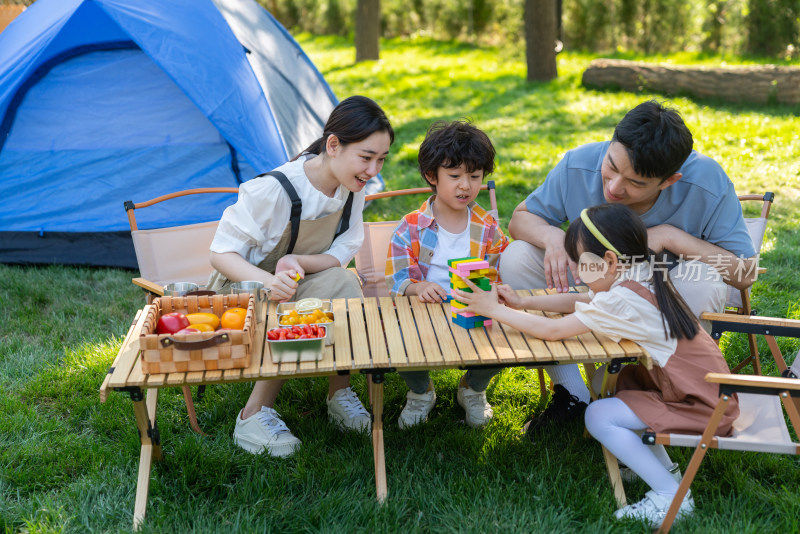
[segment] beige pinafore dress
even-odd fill
[[[274,176],[279,180],[293,202],[293,212],[296,212],[298,222],[289,220],[277,245],[257,267],[275,275],[275,267],[280,258],[290,253],[305,255],[318,255],[329,249],[333,241],[343,230],[338,231],[344,215],[349,220],[349,210],[346,206],[342,209],[316,220],[299,220],[302,204],[294,189],[281,173],[274,172],[266,174]],[[317,273],[306,274],[299,282],[297,291],[292,300],[313,297],[325,299],[338,298],[362,298],[361,286],[357,276],[347,269],[340,267],[333,267]],[[210,291],[225,292],[233,282],[215,269],[210,275],[207,286]],[[293,222],[297,224],[295,241],[292,247]],[[281,174],[282,180],[275,174]]]

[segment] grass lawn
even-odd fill
[[[428,425],[402,433],[395,425],[407,391],[398,376],[388,375],[386,391],[386,458],[390,498],[382,506],[375,503],[371,445],[368,436],[338,433],[326,420],[324,379],[288,382],[276,405],[304,446],[289,460],[244,454],[231,441],[234,417],[249,395],[250,384],[210,387],[198,408],[200,424],[212,437],[199,437],[190,430],[179,389],[162,390],[158,423],[166,456],[153,470],[145,532],[647,532],[642,523],[613,521],[614,502],[597,442],[583,438],[582,424],[555,429],[534,446],[519,436],[519,426],[542,407],[534,372],[516,368],[499,374],[487,391],[497,417],[482,432],[467,428],[455,399],[458,370],[434,375],[439,400]],[[66,267],[0,267],[0,532],[125,532],[131,528],[139,450],[131,403],[125,394],[112,393],[103,405],[97,391],[144,296],[130,284],[133,271]],[[353,65],[353,47],[340,38],[300,36],[300,42],[340,98],[353,94],[369,95],[385,108],[398,134],[383,173],[390,190],[424,185],[415,169],[417,148],[432,120],[469,117],[489,134],[498,150],[497,181],[501,216],[507,216],[542,181],[566,150],[582,143],[607,139],[624,112],[643,100],[660,95],[589,91],[580,85],[580,75],[593,56],[569,52],[559,55],[559,79],[547,84],[526,84],[524,62],[517,51],[421,40],[383,42],[382,61]],[[772,191],[777,193],[761,261],[769,270],[753,286],[753,304],[760,314],[800,318],[800,285],[795,266],[800,264],[800,138],[797,127],[800,108],[735,105],[679,97],[671,100],[694,133],[696,148],[722,163],[740,193]],[[800,458],[711,451],[693,486],[697,509],[694,519],[676,524],[674,532],[799,532]],[[422,202],[420,197],[377,202],[366,211],[366,220],[396,219]],[[735,362],[747,349],[743,336],[729,336],[721,344],[728,359]],[[629,498],[638,500],[648,488],[641,482],[627,486]],[[670,453],[685,469],[690,450],[674,448]],[[800,346],[796,340],[779,340],[784,353],[794,354]],[[364,378],[352,379],[361,398],[367,400]],[[677,61],[709,63],[683,54]]]

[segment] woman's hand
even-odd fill
[[[276,273],[272,281],[270,288],[270,299],[283,302],[293,297],[298,286],[298,281],[305,276],[305,272],[298,261],[295,255],[291,254],[283,257],[276,263]]]
[[[510,286],[505,284],[497,286],[497,292],[500,302],[513,309],[522,309],[522,297],[517,294]]]
[[[497,286],[493,284],[490,291],[484,291],[467,279],[463,279],[467,285],[473,291],[471,293],[456,289],[453,289],[453,295],[455,299],[468,305],[460,311],[464,312],[469,312],[488,317],[494,317],[499,308],[503,307],[499,300]]]

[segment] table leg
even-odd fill
[[[140,462],[139,466],[134,510],[133,529],[137,530],[144,520],[149,489],[150,475],[153,459],[161,459],[161,448],[158,430],[156,423],[156,413],[158,390],[154,388],[147,389],[146,400],[140,389],[136,387],[136,391],[131,391],[131,397],[133,401],[136,420],[141,442]]]
[[[378,502],[382,504],[385,500],[388,492],[385,468],[383,429],[383,376],[370,374],[370,387],[373,416],[372,431],[376,487],[376,493]]]
[[[619,508],[624,507],[627,503],[626,497],[619,469],[619,464],[617,458],[604,447],[602,447],[602,450],[608,473],[610,482]]]

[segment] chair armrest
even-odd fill
[[[704,377],[707,382],[746,388],[764,388],[772,390],[787,390],[800,391],[800,380],[796,379],[765,376],[744,375],[720,373],[709,373]]]
[[[699,318],[712,322],[712,337],[718,339],[722,332],[726,331],[757,334],[778,337],[795,337],[800,338],[800,320],[759,316],[749,316],[745,315],[704,312]]]
[[[132,281],[133,284],[143,288],[146,291],[154,294],[158,296],[164,296],[164,287],[161,285],[150,281],[144,278],[133,278]]]

